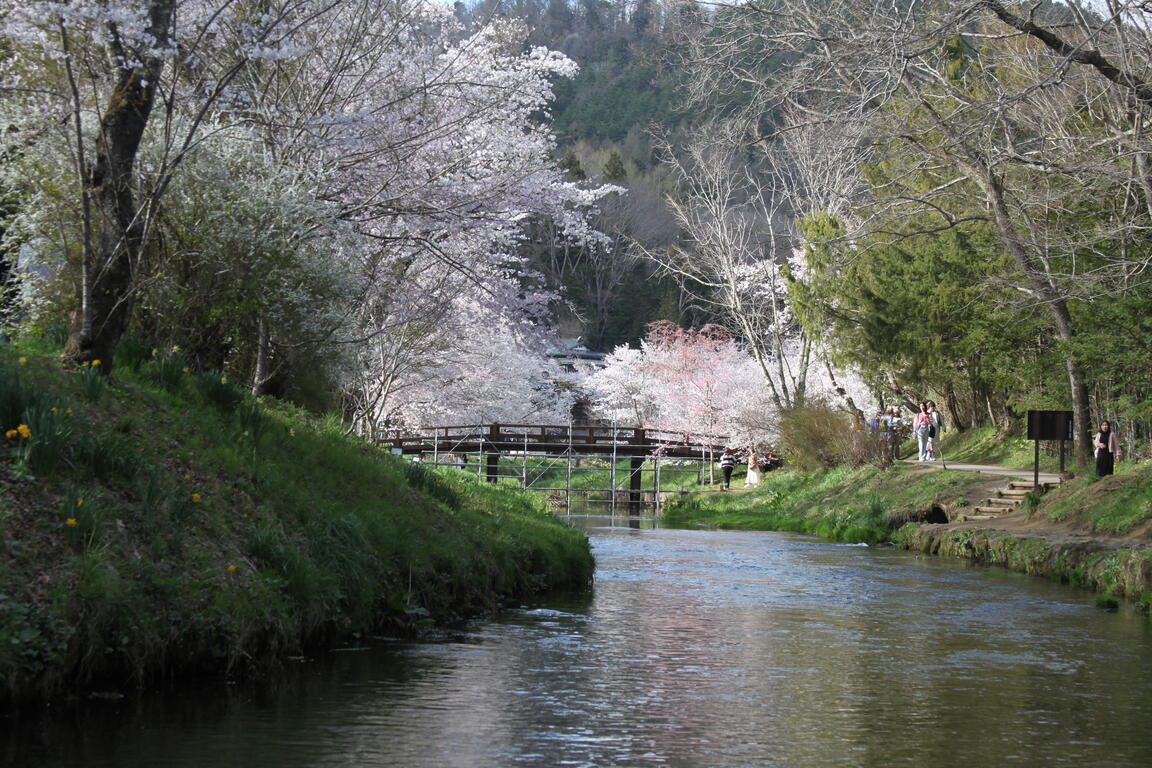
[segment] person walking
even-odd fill
[[[758,486],[761,480],[761,475],[760,460],[755,451],[754,445],[748,449],[747,460],[748,467],[744,486],[746,488]]]
[[[918,461],[923,462],[929,460],[929,446],[931,427],[931,418],[928,412],[927,402],[920,402],[918,411],[913,418],[912,428],[918,444]]]
[[[737,458],[731,448],[725,448],[719,460],[719,465],[721,469],[723,477],[721,490],[728,490],[730,486],[731,476],[736,464]]]
[[[928,455],[928,460],[934,460],[937,458],[936,441],[940,439],[945,428],[945,424],[942,415],[937,409],[936,404],[930,400],[927,403],[931,426],[929,432]]]
[[[1119,458],[1120,449],[1116,433],[1110,429],[1110,421],[1104,420],[1100,425],[1099,431],[1094,441],[1096,465],[1096,474],[1098,478],[1114,474],[1114,461]]]

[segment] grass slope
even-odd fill
[[[532,494],[494,487],[453,470],[433,471],[401,460],[344,434],[340,423],[308,416],[281,402],[256,402],[217,374],[189,375],[177,350],[153,354],[139,350],[120,361],[110,386],[97,370],[66,371],[51,356],[9,347],[0,350],[0,532],[0,698],[21,699],[135,683],[164,674],[261,666],[319,641],[373,632],[406,633],[493,609],[506,598],[552,588],[583,587],[590,578],[593,564],[585,536],[561,525]]]

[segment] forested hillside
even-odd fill
[[[4,7],[3,144],[0,167],[5,323],[10,331],[59,341],[69,362],[113,361],[120,343],[186,350],[191,369],[220,371],[252,389],[339,413],[361,434],[428,423],[567,422],[587,382],[549,356],[566,337],[606,353],[631,344],[614,357],[616,390],[591,403],[605,419],[626,393],[633,413],[670,413],[649,379],[670,340],[706,338],[739,347],[745,358],[701,382],[710,418],[727,413],[726,432],[775,441],[786,412],[815,407],[859,427],[881,407],[912,408],[920,399],[936,399],[954,427],[1017,428],[1029,408],[1074,410],[1078,460],[1089,460],[1091,431],[1105,416],[1117,422],[1126,453],[1146,455],[1152,424],[1147,385],[1152,357],[1147,237],[1152,208],[1146,113],[1152,104],[1152,49],[1147,8],[1122,1],[1105,20],[1093,4],[1039,4],[1025,17],[997,0],[900,8],[839,0],[702,5],[688,2],[563,0],[445,4],[410,0],[385,7],[365,0],[331,6],[296,0],[251,22],[245,5],[199,1],[83,4],[8,1]]]

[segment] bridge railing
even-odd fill
[[[726,441],[725,436],[642,428],[604,425],[576,425],[474,424],[394,430],[386,431],[381,441],[394,447],[411,449],[428,444],[464,444],[475,442],[510,445],[517,443],[533,446],[570,444],[585,446],[591,445],[656,446],[665,445],[683,447],[698,446],[705,449],[722,450]]]

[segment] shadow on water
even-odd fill
[[[422,766],[808,766],[1152,766],[1152,629],[1129,610],[1107,615],[1092,608],[1092,595],[1023,576],[884,549],[835,545],[791,535],[662,530],[650,519],[579,514],[570,521],[588,531],[598,563],[594,590],[523,606],[436,642],[377,641],[288,666],[275,680],[241,685],[208,684],[192,690],[74,706],[52,716],[15,723],[0,740],[0,762],[22,768],[249,766],[254,768]]]

